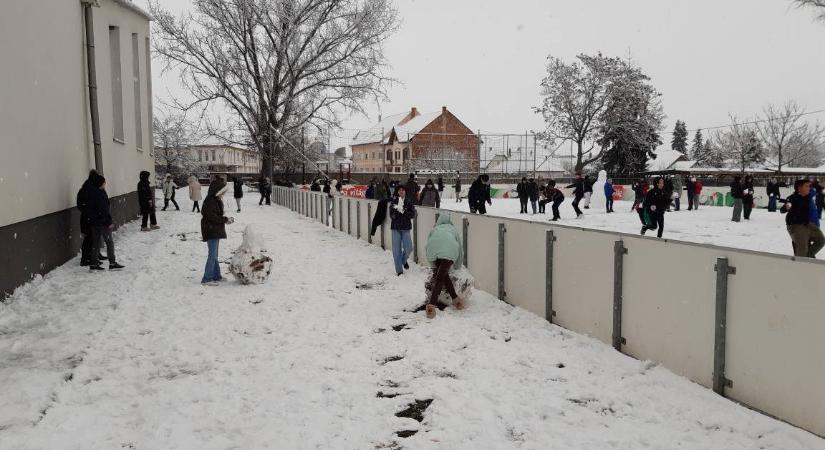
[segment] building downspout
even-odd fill
[[[97,92],[95,51],[94,28],[92,7],[99,6],[96,0],[81,0],[84,7],[84,14],[86,45],[87,67],[87,77],[88,81],[90,110],[94,151],[95,169],[99,174],[103,174],[102,148],[101,144],[99,114]]]

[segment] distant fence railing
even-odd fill
[[[825,261],[581,228],[418,207],[412,235],[415,262],[424,262],[426,238],[440,213],[450,213],[465,245],[467,266],[476,278],[476,287],[568,329],[591,336],[635,358],[653,361],[718,393],[821,436],[825,436],[825,353],[821,348],[825,338]],[[369,228],[379,202],[278,187],[274,190],[275,203],[383,249],[391,248],[390,226],[387,220],[373,237]]]

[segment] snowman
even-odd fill
[[[261,284],[266,281],[271,271],[272,265],[272,259],[264,254],[266,250],[262,243],[262,239],[252,225],[247,225],[243,233],[243,241],[239,248],[234,252],[230,265],[230,271],[241,284]]]
[[[449,275],[457,295],[464,299],[466,305],[471,296],[473,287],[475,280],[467,268],[462,266],[461,268],[450,270]],[[429,277],[425,283],[425,304],[429,301],[432,290],[432,277]],[[448,305],[452,305],[452,300],[447,291],[443,289],[438,299],[442,304]]]
[[[591,203],[595,209],[604,210],[606,207],[606,199],[604,191],[604,186],[607,180],[607,172],[604,170],[600,170],[598,174],[598,178],[593,185],[593,192],[591,198]]]

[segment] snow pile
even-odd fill
[[[243,236],[243,241],[239,248],[235,251],[230,264],[230,271],[241,284],[262,284],[267,280],[271,272],[272,264],[272,259],[263,253],[267,251],[263,244],[263,240],[259,234],[255,230],[254,226],[250,224],[245,229]]]
[[[470,299],[475,280],[466,267],[450,270],[449,275],[458,296],[463,298],[465,302]],[[428,277],[425,283],[425,302],[428,302],[432,291],[432,277]],[[438,299],[442,303],[448,305],[452,305],[452,300],[446,289],[443,289]]]

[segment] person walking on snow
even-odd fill
[[[584,179],[583,183],[584,189],[584,197],[585,201],[584,205],[584,209],[589,209],[592,195],[594,182],[588,174]]]
[[[615,212],[613,210],[613,204],[614,202],[613,197],[614,189],[612,179],[607,179],[604,185],[604,193],[606,201],[606,212],[609,213]]]
[[[662,178],[657,178],[654,186],[646,195],[644,203],[645,212],[649,220],[645,221],[647,225],[642,228],[641,233],[643,236],[648,229],[652,230],[658,228],[657,237],[662,238],[664,227],[664,215],[670,203],[670,201],[665,190],[665,180]]]
[[[190,175],[187,181],[188,186],[189,190],[189,198],[193,203],[192,212],[200,212],[200,208],[199,203],[202,200],[201,185],[198,179],[195,175]]]
[[[116,262],[114,243],[112,236],[112,232],[114,228],[113,221],[111,214],[109,198],[105,190],[106,185],[106,181],[104,177],[100,175],[95,175],[93,182],[94,189],[90,190],[88,207],[90,224],[92,228],[93,236],[93,244],[92,259],[90,262],[90,271],[99,271],[104,270],[101,265],[99,256],[101,241],[105,241],[107,248],[107,255],[110,270],[118,270],[125,267]]]
[[[528,196],[531,206],[532,213],[534,216],[537,212],[537,202],[539,198],[539,189],[537,184],[534,178],[530,178],[528,182],[527,188]]]
[[[787,230],[791,238],[794,255],[798,257],[804,257],[815,258],[816,254],[825,246],[825,237],[819,227],[817,214],[812,203],[815,196],[809,180],[801,179],[794,182],[794,194],[788,197],[780,211],[786,214],[785,218]]]
[[[425,307],[427,319],[433,319],[436,315],[436,307],[439,303],[438,298],[445,287],[452,300],[453,306],[458,310],[464,309],[464,299],[457,295],[449,273],[452,267],[460,267],[463,263],[462,242],[456,229],[453,224],[449,213],[442,212],[438,217],[436,224],[429,234],[426,246],[426,258],[433,268],[430,297]]]
[[[443,194],[444,188],[444,184],[442,175],[437,178],[437,186],[439,194],[440,196],[442,192]]]
[[[490,205],[492,204],[491,199],[489,181],[489,176],[486,174],[482,174],[472,183],[468,193],[468,200],[470,212],[474,214],[477,213],[482,215],[486,214],[486,204]]]
[[[552,210],[553,216],[551,220],[554,221],[558,221],[560,217],[559,207],[564,200],[564,195],[562,191],[556,188],[556,184],[555,180],[549,180],[546,188],[545,189],[545,199],[541,201],[547,203],[552,202]]]
[[[754,192],[753,177],[750,175],[746,175],[744,179],[742,186],[743,190],[742,192],[743,194],[742,199],[744,216],[745,220],[750,220],[750,216],[754,205]]]
[[[83,238],[81,248],[81,255],[80,266],[86,266],[90,265],[92,258],[91,253],[94,247],[93,240],[93,231],[90,222],[90,217],[89,202],[94,189],[96,189],[95,180],[98,175],[95,169],[91,169],[87,179],[79,190],[76,197],[76,204],[77,208],[80,212],[80,228]]]
[[[420,190],[419,186],[415,180],[415,175],[411,173],[407,182],[404,186],[405,188],[407,198],[408,196],[415,204],[418,200],[418,195]]]
[[[672,186],[673,190],[671,195],[672,195],[675,208],[675,211],[680,211],[681,206],[682,184],[681,179],[677,176],[672,176]]]
[[[517,194],[520,204],[520,214],[527,214],[527,204],[529,197],[528,189],[528,185],[526,177],[523,177],[520,183],[517,184],[516,189]]]
[[[772,178],[768,181],[766,189],[766,193],[768,197],[768,212],[777,212],[777,203],[781,195],[780,190],[780,186],[776,178]]]
[[[457,176],[455,181],[454,188],[455,192],[456,202],[459,203],[461,202],[461,194],[462,186],[460,177]]]
[[[243,182],[237,177],[233,177],[233,194],[237,207],[237,213],[241,213],[241,200],[243,197]]]
[[[270,179],[267,177],[262,177],[259,181],[258,189],[261,196],[259,203],[260,207],[265,201],[267,206],[271,204],[271,200],[270,196],[272,191]]]
[[[730,185],[730,194],[734,201],[733,203],[732,222],[740,222],[743,206],[743,187],[740,176],[735,176],[733,181]]]
[[[693,178],[694,183],[695,181],[694,202],[694,209],[697,210],[699,209],[700,202],[702,190],[703,190],[703,183],[695,178]]]
[[[178,187],[174,182],[172,178],[172,175],[167,173],[164,181],[162,185],[164,196],[164,207],[161,209],[165,212],[168,207],[170,200],[173,204],[178,212],[180,210],[179,206],[175,200],[175,192]]]
[[[631,208],[631,212],[638,210],[644,199],[645,194],[643,184],[643,178],[634,182],[631,188],[634,194],[634,202]]]
[[[578,218],[582,217],[583,213],[579,207],[579,203],[585,195],[585,183],[582,178],[581,173],[577,173],[574,182],[565,188],[574,188],[573,192],[574,198],[572,205],[576,213]]]
[[[150,173],[147,171],[141,171],[139,175],[140,180],[137,185],[138,196],[140,211],[142,216],[141,231],[147,232],[158,228],[155,211],[155,205],[154,190],[150,185],[149,181]]]
[[[422,206],[440,208],[440,196],[431,179],[428,179],[425,184],[424,188],[421,192],[418,204]]]
[[[693,210],[694,203],[695,189],[695,178],[686,179],[686,183],[685,183],[688,205],[688,211]]]
[[[219,177],[210,184],[207,196],[204,200],[201,211],[202,216],[201,223],[202,240],[207,243],[208,255],[201,284],[213,286],[224,280],[221,274],[218,260],[219,248],[219,239],[227,239],[225,225],[234,223],[234,218],[224,216],[224,206],[222,198],[229,186]]]
[[[402,275],[404,270],[409,268],[407,260],[412,251],[412,242],[410,232],[412,228],[412,221],[416,215],[414,203],[411,198],[406,195],[406,190],[405,186],[398,185],[397,190],[397,196],[390,203],[391,230],[393,258],[396,272],[398,276]]]

